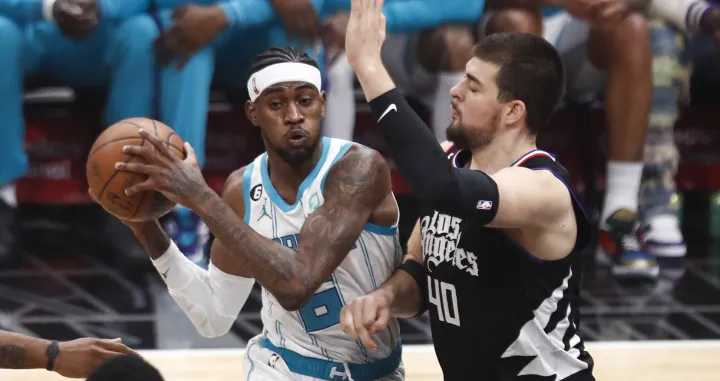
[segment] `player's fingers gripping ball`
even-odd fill
[[[141,157],[124,152],[123,147],[136,145],[151,149],[155,149],[153,145],[145,138],[140,135],[139,130],[144,129],[167,145],[169,151],[178,158],[184,159],[186,155],[183,140],[168,126],[158,121],[145,118],[133,118],[120,121],[107,128],[95,141],[90,151],[87,162],[87,177],[91,194],[100,205],[107,211],[118,218],[129,221],[147,221],[159,218],[166,214],[176,205],[160,193],[155,191],[147,191],[129,196],[125,194],[126,189],[147,179],[147,175],[117,170],[115,164],[119,162],[128,163],[145,163]]]

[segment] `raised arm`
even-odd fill
[[[308,216],[300,232],[300,241],[296,252],[260,235],[249,227],[242,219],[232,212],[225,202],[209,190],[200,199],[204,201],[193,207],[203,219],[213,233],[232,253],[241,266],[269,291],[286,310],[296,310],[304,306],[321,284],[345,258],[367,222],[370,215],[391,190],[389,168],[381,155],[374,151],[360,146],[354,146],[330,169],[325,182],[324,191],[325,203]]]

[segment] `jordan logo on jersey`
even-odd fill
[[[460,230],[460,225],[463,219],[438,213],[436,210],[432,216],[425,216],[421,221],[422,243],[428,270],[432,272],[434,268],[443,263],[448,263],[461,270],[465,271],[474,276],[478,276],[477,256],[473,253],[458,247],[461,235]]]

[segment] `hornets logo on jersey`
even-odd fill
[[[341,309],[350,300],[367,294],[381,285],[402,261],[402,254],[397,238],[397,226],[383,227],[368,223],[341,264],[318,289],[310,301],[298,311],[285,311],[268,291],[263,290],[261,315],[268,340],[278,347],[284,347],[305,356],[329,360],[343,358],[354,363],[365,363],[389,356],[398,345],[400,329],[394,320],[387,330],[376,335],[379,347],[377,352],[370,351],[359,341],[351,340],[339,327]],[[277,193],[270,180],[267,168],[267,154],[260,155],[246,168],[243,177],[243,190],[245,201],[245,222],[262,235],[296,251],[300,238],[299,234],[307,216],[323,204],[323,185],[329,170],[347,151],[354,143],[332,138],[322,138],[322,155],[315,167],[300,186],[295,204],[289,205]]]

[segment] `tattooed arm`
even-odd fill
[[[46,340],[43,340],[22,335],[5,331],[0,331],[0,368],[7,369],[32,369],[44,367],[46,361],[45,352],[50,342]]]
[[[391,191],[391,185],[389,168],[381,155],[370,149],[354,145],[330,170],[325,181],[324,191],[325,203],[308,216],[301,230],[299,246],[296,252],[258,234],[245,223],[221,197],[207,189],[199,198],[193,209],[199,214],[219,241],[224,245],[247,272],[272,294],[286,310],[296,310],[304,306],[318,288],[344,259],[359,236],[370,215]]]

